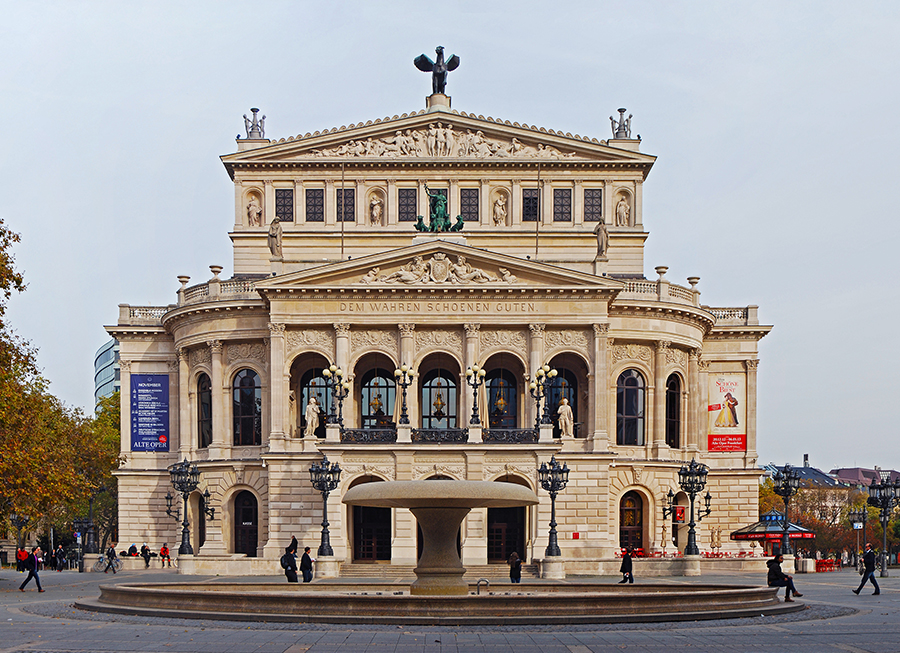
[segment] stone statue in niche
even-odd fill
[[[623,196],[616,205],[616,226],[629,226],[630,222],[630,206],[627,198]]]
[[[247,213],[249,226],[263,226],[263,210],[256,196],[252,195],[247,206]]]
[[[608,231],[604,220],[601,219],[594,231],[597,238],[597,251],[596,258],[601,259],[606,257],[608,246]]]
[[[503,193],[499,193],[493,205],[493,221],[495,226],[506,226],[507,222],[507,196]]]
[[[273,257],[282,258],[282,242],[283,230],[279,218],[276,217],[270,225],[268,233],[268,246]]]
[[[294,390],[290,390],[289,393],[289,419],[288,436],[293,437],[297,427],[297,409],[296,394]]]
[[[370,202],[370,224],[380,226],[382,225],[383,207],[383,202],[378,195],[373,195]]]
[[[311,396],[305,410],[305,423],[304,438],[311,438],[316,437],[316,431],[319,425],[320,408],[316,397]]]
[[[568,399],[564,397],[561,402],[558,409],[558,423],[562,437],[573,437],[574,433],[574,421],[572,408],[569,404]]]

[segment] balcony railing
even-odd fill
[[[509,444],[534,443],[538,442],[538,432],[535,428],[525,429],[513,429],[505,428],[495,429],[485,429],[483,432],[483,440],[485,443],[500,444]]]
[[[395,443],[397,440],[397,433],[396,429],[341,429],[341,442],[348,444],[390,443]]]
[[[422,429],[412,429],[412,433],[411,438],[414,443],[466,443],[468,440],[468,429],[449,428],[437,429]]]

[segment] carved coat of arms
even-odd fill
[[[447,259],[445,254],[438,252],[433,257],[428,263],[431,280],[437,283],[442,283],[446,281],[449,275],[450,269],[450,261]]]

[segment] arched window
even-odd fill
[[[681,387],[680,378],[675,374],[671,374],[668,378],[666,384],[666,408],[665,431],[665,439],[668,446],[672,448],[680,448],[680,429]]]
[[[198,408],[198,448],[202,449],[210,446],[212,442],[212,395],[210,378],[207,374],[203,373],[198,377],[197,386]]]
[[[299,414],[300,423],[298,431],[301,435],[305,433],[306,425],[306,408],[311,396],[316,398],[319,405],[320,413],[319,422],[316,426],[316,437],[325,438],[325,416],[329,414],[331,407],[331,389],[326,386],[322,373],[325,368],[312,368],[307,370],[302,374],[300,384],[300,402],[297,409]]]
[[[645,444],[644,424],[645,408],[645,382],[643,376],[636,370],[630,369],[625,371],[618,377],[617,384],[617,445],[641,446]]]
[[[396,389],[392,371],[381,368],[375,368],[365,373],[362,378],[360,407],[361,413],[361,423],[363,428],[394,428],[393,416],[396,396]]]
[[[620,547],[625,548],[631,546],[635,548],[643,548],[642,539],[643,527],[642,512],[642,500],[639,494],[633,490],[624,495],[620,503]]]
[[[574,421],[578,421],[577,390],[577,383],[575,375],[571,370],[563,368],[557,368],[558,375],[552,379],[549,389],[548,397],[550,410],[550,415],[554,425],[553,433],[553,437],[557,438],[561,437],[561,431],[558,424],[558,410],[563,398],[567,399],[570,406],[573,412]]]
[[[233,387],[233,416],[234,446],[261,445],[262,421],[262,403],[261,384],[259,375],[251,369],[244,369],[239,371],[234,378]]]
[[[493,370],[487,373],[485,383],[487,390],[489,428],[518,428],[517,385],[516,380],[511,371],[502,368]]]
[[[456,381],[451,373],[444,369],[435,369],[425,374],[422,381],[421,392],[422,429],[457,428],[457,410],[458,402]]]

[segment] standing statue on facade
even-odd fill
[[[608,247],[608,231],[604,220],[601,219],[596,228],[595,226],[594,233],[597,238],[597,252],[596,259],[601,259],[605,258]]]
[[[507,226],[507,196],[503,193],[499,193],[493,205],[493,221],[495,226]]]
[[[247,213],[249,226],[262,226],[263,224],[262,220],[263,210],[255,195],[252,196],[247,206]]]
[[[452,55],[445,63],[444,58],[444,47],[439,45],[436,49],[436,61],[432,61],[427,55],[423,54],[414,59],[414,64],[420,71],[433,73],[433,94],[445,94],[445,90],[448,72],[455,70],[459,65],[460,61],[458,56]]]
[[[573,437],[574,431],[574,418],[572,409],[569,404],[568,399],[564,397],[562,399],[558,409],[558,423],[562,437]]]
[[[283,230],[280,223],[280,219],[276,217],[271,224],[268,233],[268,246],[273,257],[282,258],[282,242]]]
[[[462,230],[464,226],[464,222],[462,216],[457,216],[455,223],[452,223],[447,210],[447,198],[442,192],[429,190],[426,183],[425,188],[426,195],[429,197],[429,224],[426,225],[422,216],[417,216],[417,221],[415,227],[416,230],[422,232],[426,231],[431,232],[457,232]]]
[[[370,224],[375,225],[382,225],[383,203],[380,197],[374,195],[370,202]]]
[[[620,115],[618,121],[611,116],[610,119],[614,139],[631,139],[631,120],[633,116],[631,113],[626,120],[624,116],[626,109],[621,107],[618,111]]]
[[[315,437],[315,433],[319,425],[320,413],[320,408],[316,398],[311,395],[305,410],[305,423],[304,438],[311,438]]]
[[[248,118],[245,113],[243,116],[245,123],[245,128],[248,139],[260,140],[265,138],[264,124],[266,116],[264,114],[260,120],[257,116],[259,109],[257,108],[251,108],[252,115],[252,119]]]
[[[630,222],[630,206],[626,198],[622,197],[616,205],[616,226],[629,226]]]

